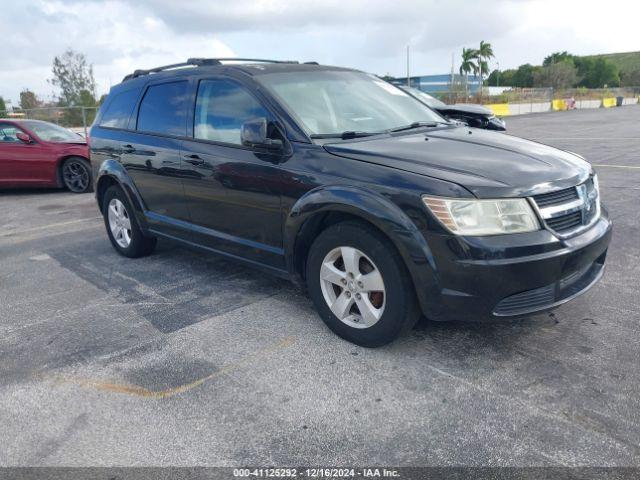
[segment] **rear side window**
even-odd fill
[[[241,125],[247,120],[259,117],[269,117],[268,113],[252,95],[241,86],[232,81],[224,80],[202,80],[199,85],[194,120],[194,138],[241,145],[240,133]]]
[[[133,89],[116,94],[113,99],[109,102],[105,111],[102,116],[99,126],[115,128],[127,128],[129,120],[134,108],[139,93],[139,89]]]
[[[137,130],[154,133],[181,136],[186,136],[186,116],[188,101],[188,83],[183,81],[154,85],[149,87],[140,105],[137,124]]]

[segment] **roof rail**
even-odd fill
[[[300,62],[294,61],[275,60],[263,59],[241,58],[190,58],[185,62],[179,63],[156,67],[151,69],[140,69],[136,70],[132,73],[127,75],[123,78],[123,82],[141,76],[177,68],[189,66],[209,66],[222,65],[222,62],[231,61],[254,62],[261,63],[296,64]]]

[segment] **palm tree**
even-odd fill
[[[473,62],[477,57],[477,51],[473,49],[469,48],[463,48],[462,55],[462,62],[459,69],[460,74],[465,76],[465,88],[468,88],[468,77],[469,73],[475,73],[477,70],[477,65]]]
[[[476,58],[480,76],[480,95],[482,96],[483,77],[485,73],[487,73],[489,69],[488,66],[488,60],[494,57],[494,53],[492,47],[490,43],[481,40],[479,48],[476,52]]]

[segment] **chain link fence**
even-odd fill
[[[25,109],[14,108],[13,110],[0,111],[0,118],[21,119],[32,119],[41,120],[57,124],[82,134],[86,136],[89,128],[93,122],[98,111],[98,107],[41,107],[43,108]]]
[[[448,103],[477,103],[488,104],[511,103],[522,104],[548,102],[555,100],[562,100],[573,99],[577,103],[597,100],[601,101],[607,98],[633,98],[637,100],[640,95],[640,87],[603,88],[599,89],[576,88],[564,89],[542,88],[510,88],[497,94],[492,94],[488,87],[484,87],[482,94],[468,95],[462,87],[435,93],[433,95]]]

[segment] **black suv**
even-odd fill
[[[153,252],[157,238],[173,239],[252,264],[306,286],[322,319],[337,334],[362,346],[379,346],[392,340],[413,325],[421,313],[433,320],[491,318],[524,315],[552,308],[586,291],[602,276],[612,225],[600,203],[597,178],[589,164],[577,155],[515,137],[450,123],[402,90],[365,72],[313,64],[256,60],[229,63],[222,59],[191,59],[185,63],[134,72],[112,89],[91,130],[90,139],[97,198],[111,243],[120,254],[135,258]]]

